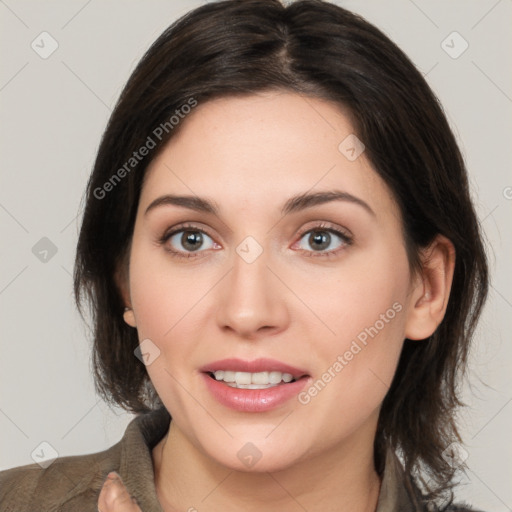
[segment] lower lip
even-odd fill
[[[263,412],[271,410],[283,404],[298,394],[305,386],[309,378],[303,377],[296,381],[290,383],[277,385],[269,388],[261,389],[241,389],[232,387],[211,377],[206,373],[202,374],[208,388],[217,401],[225,406],[238,411],[247,412]]]

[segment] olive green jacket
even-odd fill
[[[88,455],[58,458],[45,469],[36,464],[11,469],[0,473],[0,512],[97,512],[97,504],[100,491],[108,473],[114,471],[118,472],[131,495],[136,497],[143,512],[162,512],[155,490],[151,450],[165,434],[168,430],[170,418],[165,408],[154,412],[137,417],[129,424],[121,441],[106,451]],[[393,452],[389,451],[387,455],[381,488],[376,512],[416,512],[429,510],[421,501],[421,496],[409,477],[404,474],[401,464]],[[451,507],[450,511],[464,512],[470,510],[463,507]]]

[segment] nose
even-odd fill
[[[248,262],[237,253],[234,254],[233,267],[227,276],[222,280],[218,289],[216,311],[218,325],[224,331],[232,331],[242,338],[249,340],[255,340],[261,337],[274,335],[286,329],[289,323],[289,311],[287,307],[286,296],[287,289],[283,283],[276,275],[276,270],[269,267],[265,251],[254,261]]]

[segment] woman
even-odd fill
[[[152,45],[129,79],[105,131],[90,180],[75,265],[75,292],[79,307],[88,298],[94,317],[94,361],[98,388],[104,397],[138,414],[121,442],[103,453],[58,459],[45,472],[31,465],[0,473],[1,510],[199,511],[204,510],[309,510],[371,511],[470,510],[453,504],[451,488],[462,461],[456,457],[459,437],[453,416],[459,403],[456,389],[488,287],[487,264],[461,154],[435,96],[408,58],[374,26],[338,6],[314,0],[300,0],[285,7],[276,0],[225,1],[205,4],[177,21]]]

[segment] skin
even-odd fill
[[[408,264],[399,209],[393,195],[363,154],[351,162],[337,147],[354,129],[349,118],[336,104],[287,92],[267,91],[256,95],[218,99],[201,104],[183,121],[178,132],[148,167],[137,213],[126,281],[118,282],[126,304],[125,322],[138,330],[139,340],[151,339],[161,353],[147,368],[152,382],[173,419],[168,433],[153,450],[156,489],[164,510],[253,511],[343,510],[354,512],[375,510],[381,484],[373,462],[373,446],[380,407],[396,369],[404,338],[423,340],[434,332],[444,316],[453,274],[454,252],[451,242],[440,236],[421,254],[424,264],[420,272],[412,273]],[[207,363],[229,357],[251,360],[266,356],[306,370],[314,383],[347,350],[357,335],[377,322],[396,303],[402,308],[307,405],[293,399],[273,410],[262,413],[236,412],[220,404],[209,394],[198,369]],[[373,212],[351,201],[334,201],[282,216],[281,207],[292,195],[331,190],[345,191],[365,202]],[[158,242],[169,229],[185,222],[207,231],[194,258],[175,257],[165,248],[188,253],[179,233],[164,243]],[[193,195],[212,199],[220,209],[218,215],[166,204],[144,212],[155,199],[166,194]],[[108,502],[113,493],[126,493],[120,481],[106,481],[98,506],[103,512],[139,510],[138,506],[121,498]],[[235,250],[247,236],[253,236],[264,252],[249,264]],[[309,237],[313,228],[325,234],[331,227],[351,237],[351,244],[332,233],[329,246],[323,250]],[[249,469],[236,454],[247,443],[254,444],[263,456]],[[337,252],[327,257],[318,255],[332,250]]]

